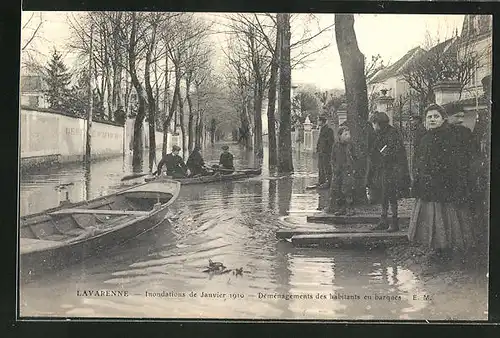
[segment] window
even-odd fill
[[[28,99],[28,106],[31,107],[39,107],[39,97],[37,96],[29,96]]]

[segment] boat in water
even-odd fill
[[[58,207],[49,209],[42,212],[21,217],[19,247],[21,276],[26,277],[33,276],[58,267],[70,265],[134,238],[152,229],[161,223],[165,218],[169,208],[179,196],[180,188],[180,183],[172,180],[162,180],[162,182],[153,182],[138,184],[109,195],[86,201],[76,203],[64,202]]]
[[[182,184],[180,185],[203,184],[217,182],[231,181],[249,178],[261,175],[263,169],[259,168],[257,169],[241,169],[229,174],[217,173],[210,175],[178,179],[174,179]],[[169,176],[157,176],[149,175],[145,177],[145,182],[158,182],[171,179]]]

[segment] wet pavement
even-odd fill
[[[183,186],[179,197],[163,224],[138,238],[79,264],[49,274],[30,282],[21,281],[20,312],[22,316],[198,318],[303,319],[487,319],[487,284],[483,275],[474,273],[463,283],[427,283],[410,270],[396,265],[384,251],[297,248],[276,239],[275,232],[280,226],[276,219],[287,211],[300,209],[311,210],[324,203],[325,196],[319,196],[317,191],[304,189],[317,180],[317,161],[311,154],[294,154],[295,173],[289,177],[272,174],[264,166],[262,176],[243,181]],[[54,188],[61,183],[74,183],[68,187],[68,195],[72,201],[92,198],[118,190],[123,176],[132,173],[129,156],[93,163],[89,172],[77,165],[41,170],[35,174],[26,174],[21,178],[20,211],[22,215],[38,212],[57,205],[64,196]],[[203,272],[209,259],[222,262],[230,269],[243,268],[243,275],[224,274],[212,276]],[[236,167],[250,167],[254,166],[253,155],[232,144]],[[128,292],[128,296],[83,296],[86,290],[119,290]],[[206,162],[217,161],[220,148],[208,148],[203,151]],[[264,164],[268,160],[265,151]]]

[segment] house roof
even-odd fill
[[[403,57],[398,60],[393,64],[379,71],[368,83],[376,83],[381,82],[387,79],[395,76],[401,73],[408,65],[410,61],[424,54],[426,52],[420,47],[415,47],[406,53]]]

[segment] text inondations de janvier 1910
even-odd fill
[[[188,292],[184,291],[179,292],[175,291],[155,290],[156,291],[147,290],[142,293],[131,293],[127,291],[91,290],[77,290],[77,296],[82,297],[120,297],[141,296],[149,298],[170,299],[194,299],[198,298],[202,299],[225,300],[233,300],[256,299],[270,301],[275,300],[298,301],[309,301],[313,300],[320,301],[326,301],[330,300],[335,301],[386,301],[390,302],[405,301],[409,300],[414,301],[432,301],[433,297],[428,294],[391,294],[371,293],[367,294],[357,293],[352,293],[330,292],[322,293],[318,292],[314,293],[271,293],[259,292],[250,294],[235,292],[204,291],[198,292],[192,291]]]

